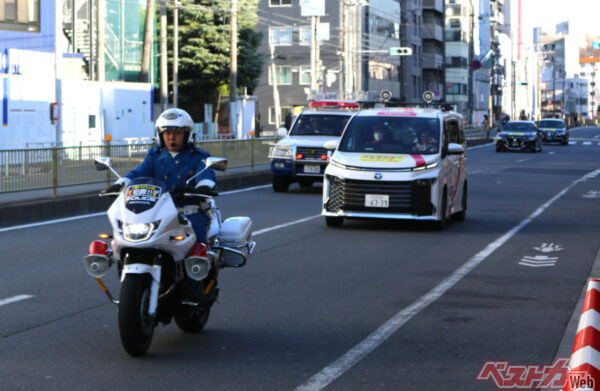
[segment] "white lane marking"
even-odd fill
[[[0,233],[8,231],[12,231],[16,230],[29,228],[59,223],[71,221],[88,218],[101,216],[106,215],[106,211],[92,214],[82,215],[64,218],[33,223],[15,226],[10,227],[0,228]]]
[[[406,323],[429,305],[438,299],[496,250],[537,217],[542,214],[545,210],[577,184],[600,174],[600,168],[574,181],[552,198],[536,210],[516,226],[488,245],[451,274],[435,287],[399,312],[387,321],[376,330],[335,361],[323,369],[303,384],[296,388],[296,391],[317,391],[321,390],[331,383],[360,361],[384,342]]]
[[[0,306],[2,306],[16,302],[25,300],[30,299],[34,297],[33,295],[21,294],[23,295],[19,295],[0,300]]]
[[[596,139],[600,138],[600,135],[596,135],[595,134],[594,139]]]
[[[530,156],[530,158],[526,158],[522,159],[516,161],[516,163],[519,163],[527,161],[533,158],[531,158]]]
[[[322,215],[318,214],[297,220],[282,224],[267,228],[253,232],[252,235],[255,236],[272,231],[283,228],[293,225],[308,221],[319,217]]]
[[[479,145],[477,146],[467,147],[467,150],[469,150],[481,148],[494,145],[496,144],[493,142],[491,142],[491,143]]]
[[[574,145],[577,143],[574,141],[569,141],[569,145]]]
[[[551,155],[555,153],[554,151],[550,152],[547,154]]]
[[[226,195],[233,194],[250,191],[265,188],[273,186],[270,184],[268,185],[264,185],[252,187],[241,189],[228,191],[219,193],[219,195]]]
[[[470,175],[477,174],[483,171],[484,170],[474,170],[476,171],[471,171],[467,173]]]
[[[593,143],[589,141],[585,141],[584,143],[583,141],[583,145],[590,145]]]

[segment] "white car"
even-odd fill
[[[285,128],[281,128],[279,135],[284,137],[271,147],[269,154],[273,176],[273,191],[278,192],[286,192],[290,184],[298,182],[301,187],[311,187],[313,182],[322,181],[324,171],[328,163],[328,155],[324,145],[328,141],[339,139],[348,120],[355,112],[347,109],[334,109],[324,110],[310,109],[302,112],[294,121],[289,132]],[[345,106],[355,110],[356,106]]]
[[[326,169],[323,186],[323,203],[322,212],[328,226],[341,226],[345,218],[390,219],[409,219],[430,221],[439,229],[445,228],[448,217],[452,216],[457,220],[465,220],[467,205],[467,165],[463,116],[457,113],[440,109],[396,108],[377,108],[359,112],[349,122],[340,140],[328,143],[326,147],[335,150]]]

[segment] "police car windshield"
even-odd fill
[[[440,126],[438,118],[419,118],[374,116],[372,117],[355,117],[349,124],[340,142],[339,151],[348,152],[414,154],[437,154],[440,147],[439,132]]]
[[[506,131],[526,131],[530,132],[532,131],[536,131],[536,127],[533,124],[525,122],[509,122],[504,125],[503,130]]]
[[[350,116],[351,115],[327,115],[321,114],[317,115],[307,114],[302,114],[295,123],[290,133],[292,135],[336,136],[340,136]]]
[[[563,121],[561,120],[543,120],[539,123],[539,127],[558,128],[565,128],[565,125]]]

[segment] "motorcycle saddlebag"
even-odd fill
[[[250,248],[250,244],[252,236],[252,220],[248,217],[232,217],[225,220],[220,227],[219,238],[219,245],[236,250],[237,250],[245,255],[241,256],[233,252],[224,252],[223,259],[226,265],[233,267],[239,267],[244,265],[251,250]]]

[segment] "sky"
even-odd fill
[[[600,0],[522,0],[522,17],[523,41],[530,41],[533,27],[542,27],[543,31],[554,33],[556,24],[568,20],[569,22],[570,32],[587,33],[591,35],[600,36]],[[511,0],[512,7],[517,7],[518,0]]]

